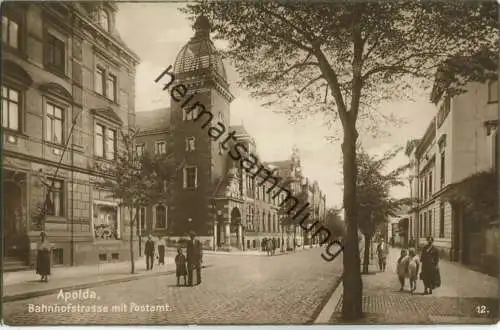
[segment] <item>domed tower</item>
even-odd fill
[[[210,213],[211,199],[217,183],[227,170],[226,166],[227,151],[221,148],[221,144],[229,132],[230,114],[230,104],[234,97],[230,92],[225,68],[221,57],[210,37],[211,26],[208,18],[202,15],[197,18],[194,24],[195,34],[179,52],[174,64],[175,85],[182,84],[187,88],[182,100],[171,98],[171,117],[173,156],[179,169],[175,187],[172,191],[172,199],[169,212],[169,231],[172,236],[184,235],[190,230],[194,230],[199,237],[208,236],[213,227],[210,223]],[[217,132],[224,132],[217,140]]]

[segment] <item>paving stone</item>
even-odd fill
[[[95,288],[99,301],[74,301],[70,303],[88,305],[97,304],[110,307],[117,304],[168,304],[172,310],[168,312],[50,313],[28,313],[28,304],[64,304],[54,295],[3,304],[4,323],[11,325],[50,324],[271,324],[303,324],[310,321],[322,306],[332,287],[338,283],[340,272],[340,259],[329,263],[321,259],[321,249],[312,249],[304,252],[275,257],[259,256],[213,256],[212,267],[203,270],[201,285],[193,287],[177,287],[175,276],[161,276]]]

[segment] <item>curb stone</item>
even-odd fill
[[[80,284],[70,285],[66,285],[53,288],[35,291],[19,293],[2,297],[2,303],[17,301],[49,295],[60,291],[61,290],[76,290],[88,288],[91,286],[94,287],[98,287],[111,284],[115,284],[128,282],[145,278],[166,276],[170,275],[175,274],[175,270],[172,270],[161,273],[141,274],[135,274],[128,276],[106,280],[94,282],[89,282]],[[202,270],[203,269],[214,266],[212,265],[206,265],[202,266]]]
[[[335,284],[329,292],[324,298],[322,302],[318,307],[311,318],[312,319],[305,324],[311,325],[314,324],[328,324],[331,317],[333,315],[342,295],[342,286],[343,278],[344,274],[342,273],[338,278]]]

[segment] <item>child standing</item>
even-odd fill
[[[397,273],[400,284],[401,285],[400,292],[404,292],[405,280],[408,276],[409,278],[408,270],[409,262],[409,258],[405,249],[401,249],[401,254],[397,262]]]
[[[417,256],[414,248],[410,248],[409,251],[409,268],[408,266],[409,273],[410,287],[410,291],[413,295],[416,289],[416,285],[418,277],[419,267],[420,269],[420,262],[418,256]]]
[[[180,284],[180,277],[182,276],[184,279],[184,286],[186,286],[186,282],[187,270],[186,264],[187,260],[185,255],[183,255],[182,248],[178,248],[177,250],[177,254],[175,258],[176,268],[177,286],[181,285]]]

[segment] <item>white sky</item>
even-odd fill
[[[327,142],[325,136],[332,135],[319,118],[312,118],[294,125],[289,124],[286,116],[273,113],[272,109],[259,107],[259,100],[251,99],[246,91],[239,89],[236,85],[238,77],[233,68],[226,64],[226,68],[231,89],[236,98],[231,105],[231,124],[244,124],[248,132],[255,137],[260,158],[264,161],[271,161],[288,159],[294,144],[299,148],[304,172],[311,180],[317,180],[321,188],[327,195],[327,205],[338,207],[342,205],[342,175],[340,171],[340,162],[341,156],[340,141]],[[180,48],[192,37],[193,33],[190,22],[176,9],[184,4],[165,3],[120,3],[117,18],[117,29],[124,41],[142,60],[137,68],[136,83],[136,112],[167,106],[171,103],[167,92],[163,92],[153,80],[166,68],[173,63]],[[399,127],[383,127],[391,132],[390,136],[384,136],[376,139],[370,138],[362,138],[363,146],[371,153],[381,153],[399,145],[404,145],[408,139],[421,137],[437,110],[428,100],[427,94],[417,91],[421,97],[416,102],[401,102],[384,104],[379,110],[385,114],[395,113],[407,123]],[[397,197],[409,196],[408,188],[403,187],[393,190],[393,195]],[[408,159],[402,154],[394,160],[392,166],[403,165]],[[215,42],[216,46],[220,48],[225,46],[224,42]]]

